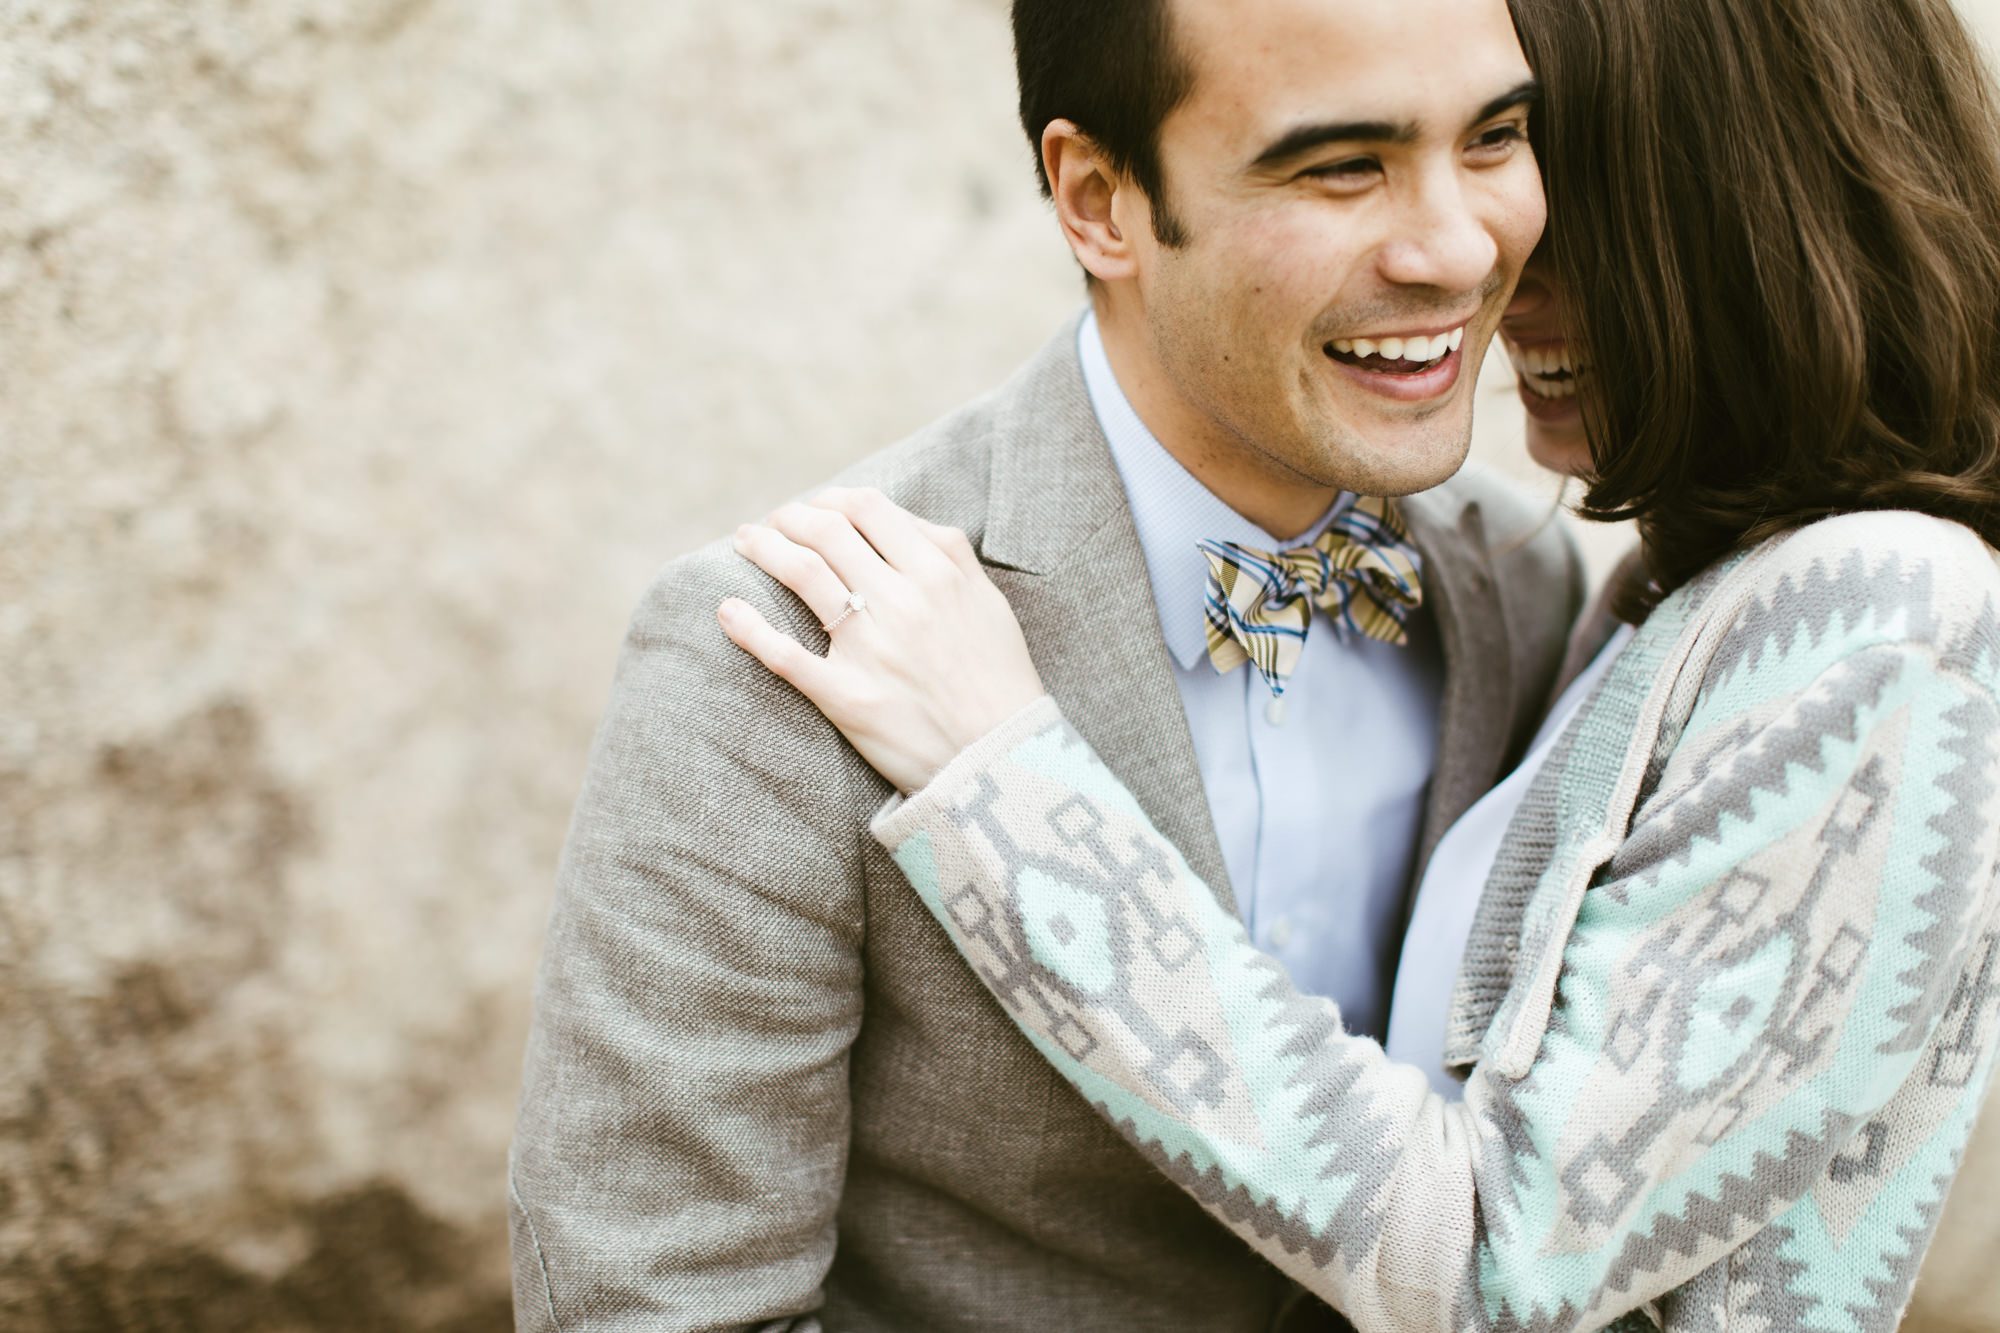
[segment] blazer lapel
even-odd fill
[[[1121,480],[1089,399],[1075,351],[1078,320],[1071,320],[997,400],[988,512],[979,547],[990,573],[1015,608],[1044,684],[1074,725],[1228,910],[1237,911],[1154,603],[1149,577]]]
[[[1442,834],[1498,779],[1514,727],[1513,659],[1506,621],[1496,587],[1482,517],[1476,501],[1459,508],[1440,490],[1405,498],[1402,505],[1414,541],[1423,557],[1425,596],[1439,626],[1445,661],[1445,684],[1440,716],[1439,743],[1412,883],[1418,882]]]

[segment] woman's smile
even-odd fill
[[[1529,262],[1503,316],[1498,338],[1516,372],[1519,397],[1528,418],[1525,443],[1531,456],[1541,466],[1572,476],[1588,476],[1593,465],[1577,392],[1588,367],[1566,337],[1559,291],[1545,255],[1539,251]]]
[[[1544,400],[1562,400],[1574,398],[1577,390],[1577,381],[1585,367],[1576,363],[1566,340],[1535,343],[1517,343],[1503,336],[1503,344],[1524,388]]]

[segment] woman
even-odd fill
[[[965,541],[860,492],[823,496],[888,558],[837,556],[832,571],[869,598],[828,662],[809,664],[740,603],[721,609],[730,636],[799,686],[909,798],[874,825],[921,895],[1040,1050],[1157,1165],[1274,1262],[1366,1329],[1597,1328],[1642,1311],[1670,1328],[1894,1328],[1991,1070],[2000,1015],[2000,568],[2000,135],[1971,46],[1944,0],[1522,0],[1522,42],[1549,91],[1540,143],[1565,331],[1591,362],[1576,403],[1589,428],[1587,515],[1639,518],[1646,564],[1620,601],[1635,630],[1600,657],[1601,679],[1544,747],[1489,855],[1464,857],[1463,874],[1487,872],[1440,1055],[1466,1075],[1461,1103],[1289,986],[1043,696],[1010,615]],[[956,693],[975,657],[1007,683],[972,699]],[[1562,392],[1537,348],[1529,388]]]

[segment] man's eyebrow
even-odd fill
[[[1402,144],[1414,143],[1420,136],[1420,128],[1415,122],[1356,121],[1302,125],[1293,129],[1265,148],[1251,164],[1253,169],[1271,168],[1329,143],[1350,142],[1368,142]]]
[[[1265,148],[1252,162],[1252,169],[1268,169],[1330,143],[1367,142],[1406,145],[1415,141],[1421,136],[1421,127],[1417,122],[1352,121],[1311,124],[1296,127]],[[1542,90],[1538,81],[1530,79],[1493,98],[1480,109],[1469,123],[1478,124],[1516,107],[1534,105],[1541,100]]]

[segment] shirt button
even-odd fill
[[[1271,698],[1266,707],[1265,714],[1267,722],[1274,727],[1283,725],[1288,715],[1288,705],[1283,696]]]
[[[1273,948],[1282,950],[1288,946],[1293,937],[1293,927],[1288,919],[1281,918],[1272,925],[1269,934],[1270,942]]]

